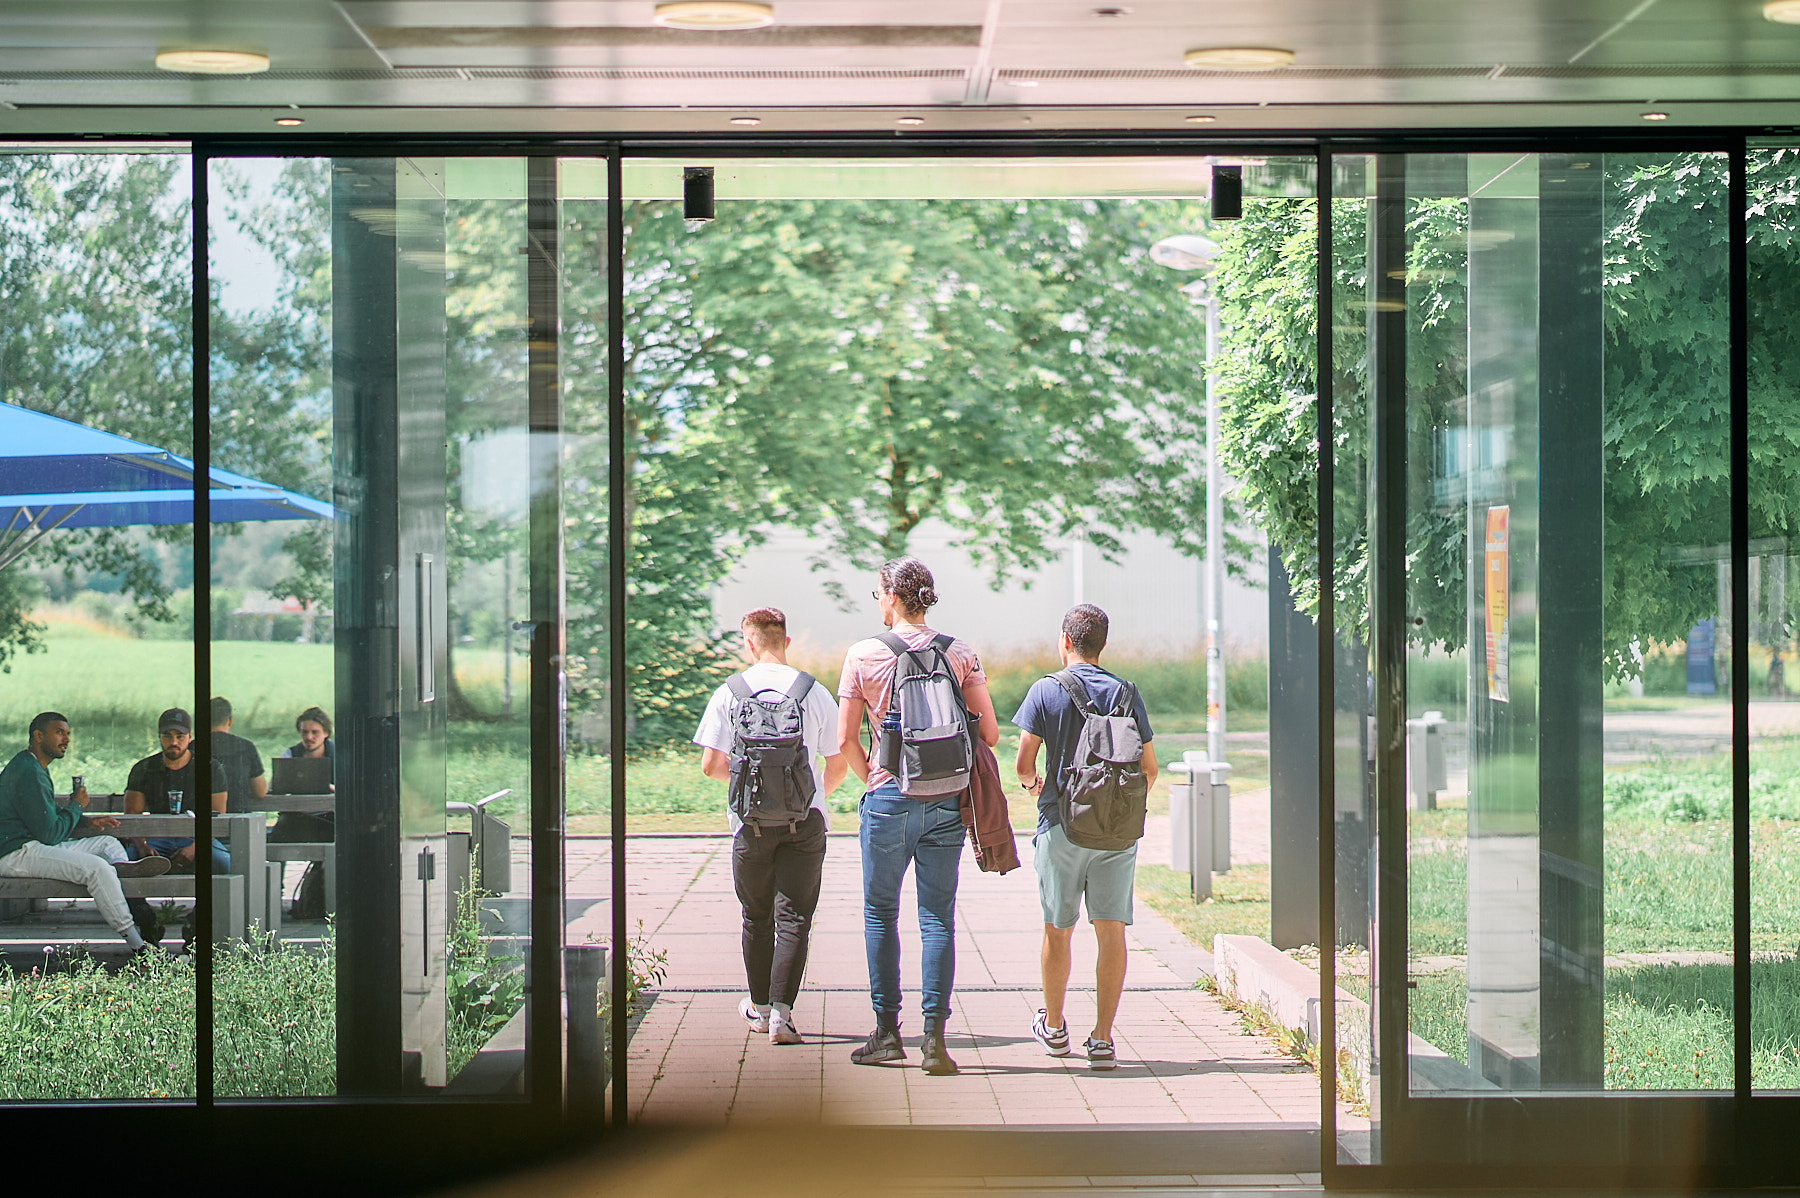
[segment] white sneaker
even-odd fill
[[[785,1013],[778,1008],[773,1008],[767,1020],[770,1040],[773,1045],[803,1044],[803,1036],[794,1024],[791,1013]]]
[[[763,1033],[768,1031],[770,1026],[769,1013],[766,1009],[759,1011],[749,996],[745,996],[740,1003],[739,1010],[740,1015],[746,1020],[749,1031],[756,1033]]]

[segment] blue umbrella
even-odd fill
[[[18,560],[34,544],[53,529],[192,523],[194,463],[168,451],[12,405],[0,404],[0,570]],[[211,514],[213,522],[332,519],[332,505],[215,467],[209,474]]]

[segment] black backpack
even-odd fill
[[[753,692],[740,673],[726,681],[733,699],[727,719],[732,731],[728,800],[733,813],[760,836],[763,826],[787,826],[791,830],[808,816],[817,787],[804,737],[804,702],[816,682],[811,675],[801,670],[786,692],[767,690]]]
[[[1057,791],[1060,820],[1070,842],[1082,848],[1115,851],[1130,848],[1144,835],[1147,812],[1147,787],[1142,767],[1143,747],[1141,731],[1135,719],[1136,687],[1124,682],[1110,712],[1100,713],[1094,706],[1082,682],[1071,670],[1065,669],[1049,676],[1061,685],[1084,720],[1069,763],[1062,768]]]
[[[897,658],[886,719],[880,740],[880,766],[896,779],[902,796],[917,798],[940,798],[963,793],[972,784],[973,744],[969,729],[970,717],[963,702],[962,691],[946,655],[954,639],[941,633],[922,649],[914,650],[899,636],[889,631],[878,638]]]

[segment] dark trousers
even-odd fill
[[[785,826],[740,829],[733,843],[733,883],[743,911],[742,949],[751,999],[757,1004],[781,1003],[791,1006],[797,996],[806,965],[811,926],[819,896],[826,843],[825,817],[815,809],[791,831]]]

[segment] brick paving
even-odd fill
[[[901,901],[903,1021],[909,1056],[903,1066],[855,1067],[847,1057],[872,1026],[862,934],[859,845],[852,835],[830,838],[806,984],[795,1013],[806,1043],[779,1047],[748,1031],[736,1009],[743,992],[738,910],[730,879],[729,839],[722,837],[632,838],[628,851],[628,917],[667,958],[667,975],[631,1041],[629,1099],[634,1120],[725,1124],[794,1119],[840,1125],[1160,1127],[1178,1125],[1318,1127],[1320,1095],[1312,1072],[1239,1029],[1237,1018],[1194,984],[1211,960],[1141,902],[1130,930],[1127,989],[1115,1027],[1118,1069],[1095,1073],[1082,1057],[1047,1058],[1029,1035],[1030,1021],[1039,1004],[1037,961],[1042,928],[1028,837],[1019,837],[1022,869],[1004,877],[982,875],[965,853],[958,905],[956,988],[948,1044],[962,1071],[953,1078],[926,1077],[917,1067],[919,942],[910,874]],[[567,847],[573,941],[609,930],[610,865],[606,840],[571,839]],[[1094,945],[1085,923],[1077,934],[1068,1021],[1077,1046],[1092,1025]],[[1242,836],[1250,855],[1266,844],[1266,796],[1259,831],[1253,807],[1234,819],[1234,843]],[[1145,860],[1167,860],[1166,819],[1145,839]]]

